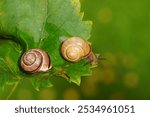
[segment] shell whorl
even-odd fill
[[[26,72],[30,73],[45,72],[51,69],[51,63],[50,58],[47,53],[43,50],[39,49],[33,49],[29,50],[22,55],[21,60],[21,68]]]
[[[86,40],[85,42],[85,40],[78,37],[71,37],[73,38],[69,38],[65,40],[62,44],[61,49],[62,56],[68,61],[72,62],[76,62],[79,61],[90,53],[91,49],[90,46]]]

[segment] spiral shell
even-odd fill
[[[21,67],[25,72],[32,73],[45,72],[51,69],[52,66],[51,65],[50,57],[48,55],[44,50],[38,49],[32,49],[28,51],[23,54],[21,58]]]
[[[66,39],[62,44],[61,49],[61,53],[65,60],[66,59],[68,61],[73,62],[77,62],[81,60],[81,59],[85,57],[90,53],[91,49],[91,48],[88,42],[83,39],[82,39],[79,37],[73,37]]]

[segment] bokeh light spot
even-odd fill
[[[24,100],[28,100],[32,99],[33,96],[31,91],[28,89],[24,88],[20,88],[18,91],[17,96],[15,96],[19,99]]]
[[[106,59],[105,61],[108,65],[105,66],[107,67],[109,64],[109,67],[112,66],[116,66],[118,64],[118,60],[117,56],[113,53],[110,53],[108,52],[104,55]]]
[[[0,16],[1,16],[5,13],[2,12],[0,12]]]
[[[98,17],[100,22],[106,24],[111,22],[112,18],[112,11],[108,8],[104,8],[100,9],[100,10],[98,14]]]
[[[129,69],[135,68],[137,64],[137,58],[132,54],[128,54],[130,55],[123,56],[122,61],[123,66]]]
[[[111,83],[115,82],[116,78],[116,75],[114,71],[112,70],[114,69],[106,69],[102,71],[102,75],[103,81],[102,79],[103,83],[109,84],[113,84]]]
[[[125,94],[124,96],[123,92],[115,92],[115,94],[114,92],[110,98],[112,100],[125,100]]]
[[[40,91],[38,98],[42,100],[52,100],[56,98],[56,93],[55,89],[51,87],[50,89],[44,89]]]
[[[67,90],[64,92],[64,99],[67,100],[76,100],[80,99],[80,95],[78,91],[74,88],[71,88]]]
[[[124,83],[126,87],[132,88],[137,87],[137,86],[139,83],[139,77],[137,73],[134,73],[130,72],[132,73],[128,72],[130,73],[125,74],[124,79]]]
[[[94,83],[96,82],[89,82],[92,81],[87,79],[86,81],[83,81],[85,82],[81,85],[81,89],[84,95],[88,97],[92,97],[96,95],[97,95],[97,91],[100,89],[98,89],[96,84]],[[92,79],[92,78],[88,78],[91,79]],[[93,80],[94,80],[95,79],[93,79]]]

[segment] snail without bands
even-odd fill
[[[64,41],[61,46],[61,53],[64,59],[71,62],[77,62],[81,60],[81,59],[85,59],[89,60],[91,64],[97,64],[97,58],[95,54],[93,53],[91,49],[91,45],[85,40],[79,37],[73,37],[69,38],[65,40]]]
[[[69,38],[64,41],[61,47],[61,53],[64,58],[68,61],[73,62],[77,62],[79,61],[90,53],[91,49],[90,45],[84,40],[78,37],[71,37],[73,38]]]

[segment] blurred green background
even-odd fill
[[[91,99],[95,100],[102,99],[150,99],[150,77],[149,73],[150,69],[150,10],[150,0],[81,0],[82,9],[85,13],[84,20],[88,20],[89,19],[93,21],[93,28],[91,38],[93,49],[96,53],[100,53],[102,58],[103,57],[107,59],[99,61],[99,66],[93,69],[93,75],[89,77],[82,77],[81,87],[72,83],[68,83],[65,79],[54,79],[53,81],[54,87],[41,90],[40,92],[35,91],[35,90],[31,85],[28,80],[21,83],[15,92],[10,99]],[[4,90],[3,95],[1,92],[0,97],[3,99],[9,93],[11,86]]]

